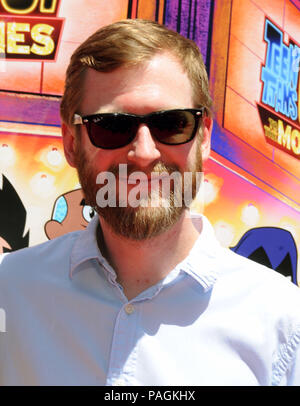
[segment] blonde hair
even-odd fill
[[[192,85],[194,105],[195,108],[204,106],[208,115],[211,115],[212,102],[209,91],[208,77],[201,53],[194,42],[167,28],[153,21],[138,19],[126,19],[101,28],[93,34],[74,51],[67,69],[66,76],[64,94],[61,101],[60,111],[62,120],[68,125],[72,125],[74,113],[78,112],[82,94],[82,85],[87,68],[91,68],[101,72],[110,72],[120,67],[140,64],[149,60],[156,54],[160,52],[169,52],[180,62]]]

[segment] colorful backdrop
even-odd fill
[[[0,0],[0,175],[0,250],[8,251],[39,243],[71,230],[85,227],[93,216],[93,210],[84,203],[75,171],[68,166],[63,156],[59,112],[59,105],[64,83],[64,75],[71,53],[89,35],[101,26],[125,18],[144,18],[158,21],[194,40],[200,47],[209,73],[215,118],[212,140],[212,155],[206,166],[203,198],[194,202],[194,209],[205,213],[211,221],[221,243],[241,254],[264,263],[289,277],[296,283],[299,266],[300,226],[300,90],[299,73],[300,51],[300,2],[295,0],[133,0]]]

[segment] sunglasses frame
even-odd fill
[[[192,114],[194,118],[194,127],[188,140],[178,143],[170,143],[164,142],[158,139],[151,131],[151,126],[149,129],[151,134],[158,142],[163,144],[172,146],[181,145],[190,142],[195,136],[199,127],[200,119],[204,117],[206,111],[205,106],[197,109],[193,108],[179,109],[163,110],[149,113],[145,115],[140,115],[125,113],[100,113],[89,115],[82,116],[76,113],[74,114],[73,121],[74,125],[87,125],[88,123],[92,123],[97,124],[97,121],[100,121],[99,117],[107,116],[118,117],[116,116],[128,117],[132,117],[138,120],[139,125],[142,124],[146,124],[148,127],[148,121],[152,116],[159,115],[165,113],[184,112],[188,112]],[[134,139],[136,135],[131,139],[130,137],[127,144],[121,146],[113,147],[104,147],[96,145],[93,139],[90,135],[87,126],[86,126],[88,135],[91,142],[94,146],[98,148],[110,150],[117,149],[124,147],[130,144]]]

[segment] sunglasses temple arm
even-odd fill
[[[75,125],[79,124],[83,124],[83,121],[81,116],[77,114],[74,114],[73,120],[73,124]]]

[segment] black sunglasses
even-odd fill
[[[122,113],[102,113],[85,116],[81,116],[75,113],[73,124],[77,125],[81,124],[85,125],[91,142],[96,147],[106,149],[115,149],[123,147],[129,144],[135,137],[140,124],[145,123],[148,127],[152,136],[161,143],[169,145],[177,145],[186,143],[192,140],[196,134],[199,126],[199,121],[203,116],[205,111],[204,107],[197,109],[177,109],[154,112],[146,115],[138,115]]]

